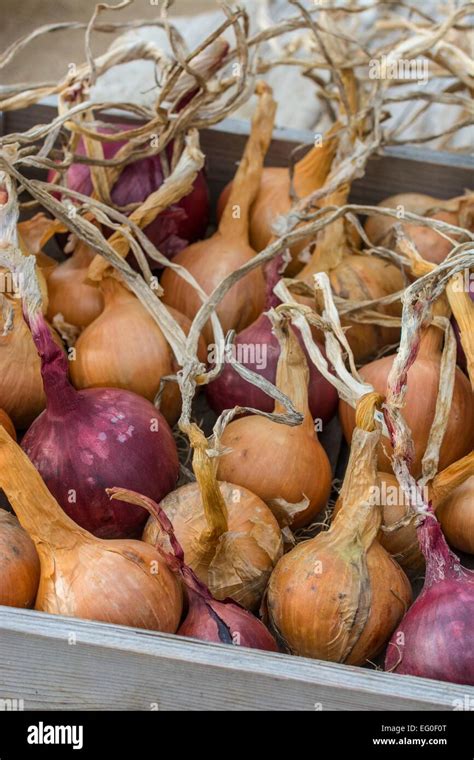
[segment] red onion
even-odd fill
[[[133,493],[127,490],[113,488],[108,491],[112,498],[134,503],[144,507],[157,521],[162,531],[167,534],[171,551],[164,551],[160,546],[156,546],[172,571],[180,576],[185,586],[188,600],[188,612],[176,634],[205,641],[237,645],[270,651],[279,651],[276,641],[262,622],[249,612],[229,598],[219,602],[214,598],[206,585],[200,581],[192,569],[185,563],[184,552],[175,535],[172,524],[163,509],[152,500],[138,493]]]
[[[179,469],[177,450],[171,431],[165,419],[149,401],[131,392],[110,388],[96,388],[77,392],[67,379],[67,358],[53,341],[42,315],[38,313],[29,318],[31,332],[41,359],[43,381],[47,402],[46,410],[33,422],[22,442],[22,447],[42,476],[48,488],[67,514],[82,527],[101,538],[137,537],[148,519],[146,511],[138,507],[110,503],[104,488],[119,484],[126,488],[137,489],[159,500],[175,487]]]
[[[458,558],[448,547],[440,526],[434,515],[430,513],[418,530],[419,543],[426,561],[426,575],[422,592],[403,618],[388,647],[384,670],[474,686],[474,572],[463,567]]]
[[[239,363],[275,384],[278,360],[280,355],[280,346],[278,340],[272,331],[272,326],[268,317],[263,312],[255,321],[236,336],[234,343],[234,355]],[[215,412],[219,414],[224,410],[238,406],[245,406],[271,413],[274,408],[274,400],[263,391],[243,378],[227,363],[219,377],[207,386],[206,391],[209,403]],[[309,356],[299,330],[293,329],[304,352],[310,373],[308,392],[308,399],[311,413],[314,419],[320,419],[326,424],[335,414],[338,403],[337,391],[323,376],[315,366]],[[272,290],[279,278],[278,270],[282,261],[277,257],[266,267],[266,311],[281,303]],[[319,345],[320,349],[325,356],[324,349]]]
[[[192,192],[164,211],[149,225],[143,231],[162,253],[170,258],[190,243],[204,237],[209,220],[209,193],[204,173],[200,172],[196,178]],[[141,159],[125,166],[111,192],[111,199],[116,206],[125,206],[131,203],[142,203],[149,195],[160,187],[165,179],[160,155]],[[85,164],[72,164],[67,173],[67,187],[88,196],[92,194],[93,190],[89,167]],[[126,142],[103,142],[104,158],[111,159]],[[105,134],[130,129],[130,125],[116,125],[112,128],[104,128],[97,131]],[[81,139],[75,152],[79,155],[85,155],[85,145]],[[170,160],[172,152],[172,143],[166,147],[166,155]]]

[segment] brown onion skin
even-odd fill
[[[221,601],[229,597],[247,609],[257,610],[270,574],[283,549],[280,528],[272,513],[258,497],[246,489],[230,483],[220,482],[219,487],[227,507],[228,517],[228,536],[236,539],[241,537],[236,549],[245,558],[250,560],[256,571],[255,581],[251,584],[243,584],[232,593],[226,586],[221,573],[209,567],[210,556],[204,562],[198,549],[196,540],[208,527],[202,504],[201,494],[197,483],[190,483],[179,488],[163,499],[160,504],[172,524],[176,538],[183,548],[186,562],[202,582],[207,585],[215,598]],[[160,546],[165,540],[158,527],[155,520],[151,518],[147,523],[142,537],[144,542]],[[266,532],[270,554],[244,538],[250,538],[255,529],[257,516],[259,522],[263,524]]]
[[[195,278],[207,294],[211,293],[229,274],[255,257],[255,251],[241,240],[236,245],[232,239],[217,232],[207,240],[196,243],[180,252],[174,257],[173,262],[186,268]],[[265,303],[265,280],[260,268],[252,271],[231,288],[216,308],[224,333],[234,329],[239,332],[254,321],[263,310]],[[175,309],[193,320],[202,303],[197,291],[175,272],[167,267],[161,278],[161,284],[164,288],[163,303]],[[213,342],[213,330],[209,321],[204,327],[202,332],[207,346]]]
[[[40,561],[34,544],[15,516],[0,508],[0,605],[22,608],[30,608],[34,606],[40,577]]]
[[[348,254],[338,266],[328,272],[333,292],[340,297],[356,301],[362,301],[381,298],[403,289],[406,284],[401,273],[395,266],[375,256],[368,256],[356,254]],[[400,329],[370,324],[358,324],[343,317],[341,321],[342,325],[349,328],[346,332],[346,336],[357,362],[363,362],[374,356],[382,347],[396,343],[399,339]],[[395,303],[383,307],[382,312],[392,316],[401,316],[401,304]],[[297,277],[312,285],[313,271],[309,264]],[[300,296],[295,296],[299,302],[314,307],[314,300]],[[314,329],[313,333],[317,340],[321,340],[321,333]]]
[[[5,336],[0,335],[0,408],[7,413],[16,429],[21,431],[27,429],[46,407],[46,401],[41,374],[41,363],[28,327],[22,316],[20,302],[13,301],[14,323],[13,330]],[[49,330],[56,344],[62,348],[62,343],[55,330],[48,325]]]
[[[75,360],[70,362],[70,374],[73,385],[79,390],[87,388],[113,387],[131,391],[153,402],[163,376],[174,374],[177,368],[171,349],[158,325],[139,300],[130,292],[114,281],[112,288],[118,288],[109,297],[106,293],[106,304],[104,310],[80,335],[75,345]],[[181,409],[181,395],[177,383],[169,382],[166,386],[161,399],[160,410],[169,424],[173,426],[179,417]],[[190,321],[170,307],[170,313],[187,334],[190,328]],[[205,362],[206,353],[202,338],[199,347],[199,358]]]
[[[274,407],[274,400],[261,390],[238,375],[230,364],[226,364],[220,376],[206,387],[207,398],[214,411],[219,414],[225,409],[229,409],[235,406],[245,406],[271,413]],[[275,385],[278,360],[281,351],[278,340],[272,331],[269,318],[263,313],[255,322],[238,334],[234,342],[236,349],[241,344],[253,345],[257,344],[266,346],[266,367],[260,370],[256,362],[238,360],[243,364]],[[295,329],[295,333],[305,354],[310,373],[308,389],[308,401],[312,417],[326,423],[334,416],[338,402],[337,391],[321,374],[310,359],[299,331]],[[325,349],[319,346],[323,354]]]
[[[401,490],[395,475],[384,472],[378,472],[381,491],[380,505],[382,509],[382,526],[376,538],[381,545],[397,562],[409,578],[416,578],[423,574],[425,565],[424,558],[419,547],[416,531],[415,521],[412,521],[390,532],[384,531],[382,527],[389,527],[397,523],[407,516],[407,507],[403,500],[396,504],[392,504],[393,498],[384,498],[395,491],[390,490],[394,488],[399,495]],[[342,500],[339,496],[332,514],[332,521],[336,517],[342,506]]]
[[[315,436],[313,428],[304,430],[299,426],[292,427],[274,422],[258,415],[233,420],[226,429],[221,439],[222,446],[232,450],[220,457],[217,474],[219,479],[236,483],[255,493],[268,504],[277,499],[283,499],[290,504],[300,503],[306,496],[309,500],[309,506],[292,517],[291,528],[298,528],[306,525],[326,506],[330,493],[332,477],[330,463],[322,446]]]
[[[418,355],[408,372],[407,390],[403,415],[412,431],[415,448],[415,455],[411,469],[413,476],[418,477],[421,473],[421,463],[426,447],[434,415],[439,382],[440,362],[434,352],[432,358]],[[469,382],[460,369],[456,368],[453,398],[446,432],[440,449],[439,471],[461,458],[473,448],[474,440],[474,402]],[[394,360],[394,356],[386,356],[361,368],[360,373],[363,379],[372,385],[376,391],[382,394],[386,392],[388,376]],[[355,417],[353,409],[342,400],[339,409],[340,420],[346,440],[350,442],[355,425]],[[391,472],[392,446],[386,438],[379,450],[378,463],[379,471]],[[388,457],[383,449],[387,449]]]
[[[470,554],[474,554],[474,476],[470,476],[463,484],[459,485],[449,497],[436,507],[436,515],[441,525],[444,535],[451,546],[460,551]]]
[[[100,289],[86,282],[89,266],[95,256],[95,252],[79,241],[73,254],[67,259],[56,267],[48,276],[48,290],[49,298],[47,316],[52,321],[57,314],[62,314],[66,323],[82,328],[86,327],[100,315],[104,307],[104,300]]]
[[[17,440],[16,432],[13,424],[7,413],[0,409],[0,426],[1,424],[15,441]]]
[[[317,547],[313,539],[299,544],[280,560],[271,577],[267,594],[268,612],[273,626],[290,651],[301,656],[333,661],[330,643],[338,633],[331,624],[334,620],[334,608],[340,605],[341,594],[347,580],[348,565],[346,556],[340,556],[334,550],[326,551]],[[405,575],[398,565],[375,540],[367,552],[367,563],[371,598],[370,611],[361,635],[352,650],[343,662],[347,664],[360,665],[373,658],[380,652],[411,601],[411,587]],[[321,563],[322,572],[317,574],[315,570],[317,561]]]

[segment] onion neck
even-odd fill
[[[119,280],[114,276],[104,276],[100,283],[100,289],[103,295],[105,307],[108,308],[117,305],[123,306],[127,304],[136,302],[136,296]]]
[[[54,341],[49,328],[42,314],[37,313],[27,319],[37,351],[41,360],[41,371],[47,403],[47,411],[52,417],[61,418],[74,411],[77,407],[80,399],[80,395],[71,384],[68,379],[68,361],[65,353]]]
[[[435,509],[440,505],[461,485],[468,479],[474,475],[474,451],[470,453],[458,461],[451,464],[435,477],[431,486],[430,496]]]
[[[187,431],[193,451],[193,469],[199,488],[204,512],[208,528],[200,535],[199,540],[203,554],[211,561],[215,554],[220,536],[228,531],[228,516],[226,504],[221,492],[216,476],[217,464],[217,458],[212,458],[207,454],[208,443],[202,431],[195,425],[191,424]]]
[[[417,356],[426,359],[432,359],[440,356],[442,350],[443,340],[443,330],[433,325],[431,325],[424,329],[421,338]],[[450,310],[446,297],[444,295],[434,303],[432,310],[433,317],[438,316],[448,317]]]
[[[243,156],[233,182],[231,192],[220,221],[218,230],[223,236],[249,244],[249,211],[259,191],[263,167],[263,162],[271,140],[276,109],[276,104],[272,97],[271,89],[264,82],[258,82],[256,91],[259,98],[259,102],[253,118],[251,132],[246,145]]]
[[[376,425],[374,419],[375,409],[380,407],[383,398],[374,392],[365,395],[360,399],[356,409],[356,425],[352,439],[349,461],[340,495],[342,506],[329,531],[337,540],[345,542],[360,541],[365,551],[369,549],[376,538],[382,522],[382,510],[379,499],[373,497],[380,492],[380,481],[377,464],[378,460],[378,448],[380,440],[380,430]]]
[[[281,302],[277,295],[273,292],[274,288],[281,278],[280,272],[285,265],[283,255],[280,254],[270,261],[266,266],[264,270],[265,282],[265,307],[264,311],[267,311],[278,306]]]
[[[295,334],[286,320],[279,325],[275,325],[274,330],[279,340],[281,349],[277,367],[276,380],[276,387],[290,399],[296,411],[304,416],[302,427],[315,436],[313,421],[309,407],[308,398],[309,369],[303,352]],[[280,402],[276,401],[274,408],[275,414],[283,414],[287,411]]]
[[[313,285],[312,276],[320,272],[330,272],[341,264],[350,252],[347,238],[344,218],[339,218],[327,226],[319,233],[316,248],[309,261],[298,275],[298,279]],[[321,207],[344,205],[347,201],[350,189],[349,185],[345,185],[327,197],[321,205]]]
[[[50,493],[38,472],[27,456],[0,425],[0,488],[4,491],[22,526],[34,541],[39,551],[53,550],[56,546],[61,549],[76,546],[80,538],[93,540],[91,536],[68,517]]]
[[[295,192],[299,198],[303,198],[309,195],[323,186],[330,170],[337,146],[337,141],[335,134],[339,128],[337,121],[325,135],[320,146],[315,146],[299,161],[295,164],[293,182]]]
[[[450,549],[443,534],[440,524],[433,513],[433,509],[430,505],[429,513],[422,524],[418,527],[417,532],[421,550],[425,558],[426,564],[426,573],[423,593],[436,583],[448,580],[461,582],[465,580],[469,573],[461,564],[459,559]]]
[[[70,262],[76,269],[88,268],[90,264],[95,257],[95,253],[87,244],[82,241],[78,241],[70,258],[66,262]]]
[[[449,282],[446,291],[450,306],[459,328],[462,347],[466,358],[467,367],[472,389],[474,390],[474,303],[471,299],[469,293],[464,289],[463,278],[464,273],[461,272]]]

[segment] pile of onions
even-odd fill
[[[371,500],[372,489],[377,483],[377,448],[381,432],[375,428],[373,414],[382,397],[372,393],[360,399],[357,410],[357,428],[354,434],[350,457],[342,491],[342,508],[328,531],[319,533],[316,537],[300,543],[281,559],[271,577],[267,594],[268,617],[277,637],[292,654],[351,664],[362,664],[376,656],[382,649],[411,602],[411,587],[403,571],[377,541],[381,518],[380,510]]]
[[[22,526],[34,542],[40,561],[40,576],[35,608],[44,612],[173,633],[178,629],[182,611],[182,594],[180,585],[156,549],[141,542],[131,539],[105,541],[97,538],[81,528],[66,515],[48,490],[37,471],[16,443],[0,427],[0,486],[6,494]],[[132,508],[143,512],[138,506]]]
[[[176,445],[167,422],[150,402],[133,393],[119,389],[101,388],[76,391],[68,381],[66,357],[53,341],[41,313],[30,312],[28,316],[33,339],[40,356],[47,408],[34,422],[23,439],[22,446],[39,471],[51,492],[66,512],[82,527],[102,538],[119,538],[139,535],[146,520],[146,512],[130,505],[110,504],[104,489],[116,485],[142,491],[158,500],[175,487],[179,468]]]
[[[89,266],[95,257],[95,252],[85,243],[72,237],[73,253],[48,276],[48,307],[47,316],[52,321],[56,315],[61,314],[67,324],[82,328],[86,327],[101,314],[104,307],[103,295],[98,288],[86,282]]]
[[[3,426],[13,439],[16,440],[16,433],[15,428],[10,418],[4,410],[0,409],[0,426]]]
[[[414,443],[414,456],[411,469],[412,474],[416,479],[421,473],[421,464],[434,418],[439,384],[441,364],[441,346],[444,334],[435,326],[430,326],[424,330],[416,359],[408,371],[407,388],[403,413],[405,419],[411,430]],[[446,430],[440,450],[439,468],[444,469],[450,464],[460,459],[474,447],[474,401],[469,382],[460,369],[456,367],[456,372],[451,406]],[[386,390],[388,377],[396,355],[389,355],[364,366],[359,372],[363,380],[371,384],[376,391],[383,394]],[[354,410],[341,400],[339,415],[346,440],[350,443],[355,424]],[[392,447],[388,440],[384,439],[379,451],[379,469],[386,472],[391,472],[391,458]]]
[[[284,319],[275,328],[281,347],[277,370],[276,385],[290,400],[303,419],[302,425],[290,426],[259,415],[253,415],[234,420],[226,427],[221,440],[222,446],[229,450],[220,457],[218,467],[218,477],[244,487],[256,494],[271,507],[281,524],[296,528],[308,525],[326,505],[330,494],[332,475],[329,460],[318,439],[308,403],[308,387],[309,371],[304,355],[294,331]],[[284,407],[277,400],[274,407],[275,414],[284,412]]]
[[[75,360],[70,363],[71,380],[77,389],[100,387],[113,387],[128,390],[153,401],[160,387],[161,378],[175,373],[178,368],[169,345],[159,326],[138,298],[114,276],[106,276],[101,282],[99,291],[103,296],[105,305],[104,310],[80,335],[75,345]],[[181,406],[181,396],[177,383],[167,382],[161,398],[160,410],[170,425],[174,424],[179,417]],[[190,321],[170,307],[171,314],[187,335],[190,328]],[[198,358],[204,361],[207,354],[202,339]]]
[[[257,610],[270,575],[283,550],[282,536],[278,524],[270,510],[257,496],[246,489],[232,483],[217,481],[215,459],[207,454],[208,442],[197,426],[191,426],[188,433],[194,450],[193,467],[197,481],[180,487],[162,500],[160,505],[171,522],[177,539],[183,548],[187,563],[218,600],[224,600],[229,597],[247,609]],[[168,549],[168,536],[162,533],[154,519],[150,517],[143,535],[143,541]]]
[[[273,225],[277,218],[288,213],[295,202],[291,195],[291,180],[289,168],[279,167],[264,167],[257,195],[250,209],[250,219],[249,234],[251,247],[257,251],[263,250],[270,242],[274,236]],[[302,159],[295,163],[292,177],[294,192],[299,198],[303,198],[323,186],[328,174],[336,151],[337,141],[334,135],[338,127],[337,123],[327,133],[320,144],[313,146]],[[311,241],[304,239],[290,247],[292,260],[285,270],[289,277],[296,274],[303,266],[298,257]],[[233,182],[230,182],[221,193],[218,203],[217,214],[220,219],[232,191]]]
[[[264,82],[258,82],[256,90],[259,100],[252,122],[252,130],[236,175],[232,190],[217,230],[209,239],[196,243],[182,251],[174,258],[174,262],[188,270],[206,293],[210,294],[225,278],[254,257],[256,252],[249,244],[248,226],[249,222],[249,209],[258,190],[265,155],[271,140],[276,105],[269,87]],[[239,331],[254,321],[262,312],[265,302],[265,281],[261,269],[255,269],[233,285],[215,309],[225,334],[230,328]],[[202,304],[198,291],[176,272],[167,267],[160,281],[164,289],[163,302],[193,319]],[[214,335],[209,321],[202,330],[207,344],[212,342]]]
[[[474,230],[474,194],[458,197],[448,200],[443,200],[426,195],[414,193],[405,193],[388,197],[379,203],[378,206],[402,210],[471,230]],[[454,245],[434,229],[411,223],[403,223],[402,228],[405,233],[413,242],[420,255],[428,261],[438,264],[444,260]],[[402,215],[399,220],[384,216],[371,216],[366,221],[365,230],[369,238],[374,245],[386,246],[390,247],[394,226],[402,220]]]
[[[204,173],[200,172],[196,178],[192,192],[157,216],[152,223],[145,227],[144,232],[160,251],[170,258],[190,243],[203,237],[209,221],[209,193]],[[169,173],[169,168],[174,158],[174,143],[170,142],[162,154],[149,156],[127,164],[122,170],[110,193],[111,200],[117,207],[123,207],[136,203],[140,204],[162,185]],[[192,60],[192,68],[206,81],[220,68],[230,45],[220,37]],[[72,165],[67,172],[66,181],[68,187],[85,195],[93,195],[93,186],[89,165],[78,163]],[[181,110],[196,92],[196,79],[186,74],[178,80],[171,96],[176,105],[176,111]],[[126,143],[127,139],[115,140],[102,141],[104,159],[113,159]],[[134,129],[130,124],[112,124],[97,130],[101,135],[113,135]],[[76,149],[77,155],[83,156],[87,153],[85,143],[81,137]],[[50,172],[50,182],[54,179],[56,173]]]
[[[40,565],[38,556],[33,542],[14,516],[0,508],[0,605],[29,608],[34,605],[40,577]],[[5,435],[3,429],[1,435]]]
[[[463,567],[458,557],[451,552],[442,533],[441,527],[433,514],[429,513],[418,530],[420,546],[426,561],[426,575],[422,592],[408,611],[393,636],[388,647],[385,662],[385,669],[389,671],[469,685],[474,685],[474,639],[472,635],[474,616],[474,572]]]
[[[16,429],[24,430],[33,422],[44,409],[46,404],[46,399],[41,376],[41,364],[30,332],[22,314],[21,301],[17,299],[6,299],[13,310],[13,323],[11,331],[0,335],[0,407],[8,414]],[[58,352],[62,353],[61,342],[59,337],[51,327],[45,323],[45,327]]]
[[[138,494],[120,489],[110,489],[111,498],[120,499],[146,508],[157,522],[160,533],[168,535],[171,551],[166,551],[158,546],[170,569],[179,575],[186,591],[188,606],[186,616],[176,634],[205,641],[250,647],[270,651],[278,651],[277,644],[263,623],[242,607],[229,599],[219,601],[213,597],[207,586],[199,580],[195,572],[185,563],[183,550],[175,535],[174,529],[164,510],[151,500]]]
[[[273,331],[269,317],[264,312],[255,321],[236,336],[234,343],[237,361],[275,385],[278,361],[280,354],[280,345]],[[265,392],[236,373],[230,363],[226,363],[220,375],[206,387],[207,397],[211,406],[217,414],[236,406],[253,408],[267,413],[273,411],[274,402]],[[333,386],[323,376],[309,358],[300,333],[295,330],[309,367],[308,401],[312,417],[326,423],[333,417],[337,408],[338,396]],[[266,271],[267,288],[266,311],[278,305],[279,300],[273,293],[273,288],[278,279],[278,259],[272,261]],[[323,354],[325,349],[319,346]]]

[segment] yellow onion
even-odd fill
[[[174,263],[182,266],[191,273],[205,292],[209,294],[229,275],[254,257],[256,252],[249,243],[249,209],[258,190],[265,155],[271,139],[276,106],[269,87],[263,83],[258,83],[257,88],[259,103],[252,122],[252,130],[236,175],[232,191],[216,232],[208,239],[193,244],[177,254],[173,259]],[[258,267],[233,285],[218,305],[216,311],[225,333],[232,328],[239,332],[257,318],[263,310],[265,302],[265,281],[262,271]],[[163,302],[193,319],[202,303],[199,293],[176,272],[167,267],[160,281],[164,289]],[[212,327],[209,321],[202,330],[207,344],[213,341]]]
[[[76,241],[73,253],[53,271],[49,274],[48,281],[49,304],[47,314],[48,318],[51,322],[57,314],[61,314],[66,323],[83,329],[101,314],[104,305],[102,293],[98,288],[87,283],[87,279],[89,266],[95,256],[95,252],[83,241]]]
[[[391,196],[380,202],[378,206],[402,210],[471,230],[474,229],[474,194],[458,197],[448,200],[443,200],[426,195],[414,193],[407,193]],[[428,261],[438,264],[445,259],[452,248],[453,244],[433,229],[412,223],[407,222],[402,224],[402,229],[411,239],[420,255]],[[394,225],[403,221],[403,216],[398,219],[382,216],[370,216],[365,225],[365,230],[369,238],[374,245],[390,246]]]
[[[310,260],[298,275],[298,279],[313,287],[313,275],[325,271],[330,279],[331,287],[335,295],[350,301],[358,302],[382,298],[403,289],[405,283],[402,273],[392,264],[375,255],[369,255],[356,252],[347,223],[342,218],[326,226],[319,235],[314,252]],[[359,363],[374,355],[383,347],[398,342],[400,329],[380,324],[365,324],[352,321],[348,318],[342,317],[341,324],[348,327],[347,338],[355,358]],[[322,205],[343,205],[347,200],[349,188],[344,187],[327,197]],[[372,308],[384,315],[399,317],[401,313],[401,303],[396,303]],[[314,304],[303,297],[297,297],[300,302]]]
[[[436,477],[433,484],[436,516],[441,524],[443,532],[448,542],[456,549],[474,555],[474,453],[471,452],[468,456],[450,466]]]
[[[377,541],[381,520],[380,507],[373,503],[373,487],[378,485],[376,453],[380,435],[373,421],[374,406],[382,400],[377,394],[369,394],[360,400],[357,411],[357,428],[354,434],[349,462],[342,490],[342,508],[330,528],[311,539],[300,543],[280,560],[270,579],[267,595],[267,610],[271,625],[281,641],[292,654],[350,664],[362,664],[376,656],[383,648],[411,602],[411,587],[403,571]]]
[[[10,502],[21,524],[33,541],[39,556],[41,570],[35,608],[44,612],[174,633],[179,625],[182,609],[182,592],[179,584],[156,549],[139,541],[130,539],[112,540],[100,540],[78,526],[61,509],[46,487],[39,474],[26,455],[4,430],[0,427],[0,485]]]
[[[289,426],[258,415],[247,416],[232,421],[224,431],[221,441],[226,452],[219,458],[217,477],[242,486],[256,494],[271,507],[281,524],[296,528],[309,524],[326,505],[330,494],[332,476],[329,460],[318,439],[308,403],[308,384],[309,372],[305,357],[295,334],[285,322],[275,329],[281,344],[281,351],[277,367],[276,386],[289,397],[294,407],[303,417],[302,425]],[[283,406],[276,401],[274,413],[283,412]]]
[[[0,334],[0,406],[10,417],[16,429],[24,431],[45,408],[46,401],[41,374],[41,363],[29,329],[23,317],[20,299],[6,299],[13,310],[13,325],[11,330],[4,335]],[[50,327],[50,332],[57,345],[62,346],[61,340],[55,331]]]
[[[265,167],[262,173],[259,190],[250,210],[250,226],[249,231],[251,247],[258,252],[264,249],[274,237],[273,224],[278,217],[289,212],[294,202],[291,196],[291,181],[290,172],[287,167]],[[293,174],[293,187],[296,197],[303,198],[323,186],[328,174],[336,151],[337,141],[334,135],[340,125],[336,123],[327,133],[320,144],[313,146],[304,157],[295,164]],[[291,276],[297,273],[303,265],[297,257],[311,241],[306,238],[290,246],[292,260],[286,268],[286,275]],[[217,213],[219,220],[232,192],[233,182],[230,182],[221,193],[218,203]]]
[[[421,474],[421,465],[434,417],[440,377],[442,332],[433,325],[424,330],[416,359],[409,370],[403,415],[412,433],[414,445],[414,455],[411,471],[415,478]],[[450,464],[460,459],[474,447],[474,401],[469,381],[460,369],[456,367],[452,401],[446,430],[440,450],[439,468],[444,469]],[[396,355],[389,355],[361,367],[360,376],[381,394],[385,393],[389,374]],[[341,400],[339,415],[346,440],[350,443],[355,423],[354,410]],[[378,454],[379,469],[390,473],[392,448],[389,440],[384,438]]]
[[[40,577],[40,563],[34,544],[28,535],[23,529],[14,515],[13,515],[0,508],[0,605],[29,608],[34,605]]]
[[[215,458],[209,457],[206,450],[208,445],[205,436],[193,425],[189,433],[194,452],[193,467],[197,481],[183,486],[167,495],[159,504],[172,524],[177,539],[183,548],[185,560],[202,582],[206,584],[216,599],[223,600],[228,597],[250,610],[256,610],[264,593],[270,574],[283,551],[282,535],[277,522],[265,503],[250,491],[237,485],[216,480]],[[168,536],[161,532],[156,521],[150,517],[143,535],[143,541],[168,549]]]
[[[160,387],[161,378],[175,373],[178,368],[169,345],[160,328],[138,298],[115,277],[105,277],[99,285],[104,299],[104,310],[80,335],[75,345],[75,360],[70,362],[70,371],[72,382],[77,389],[100,387],[115,387],[132,391],[153,402]],[[177,383],[168,382],[161,398],[160,410],[172,426],[178,419],[181,407],[181,395]],[[190,321],[169,306],[169,311],[187,335],[190,328]],[[201,339],[199,357],[203,362],[206,357],[205,345]]]

